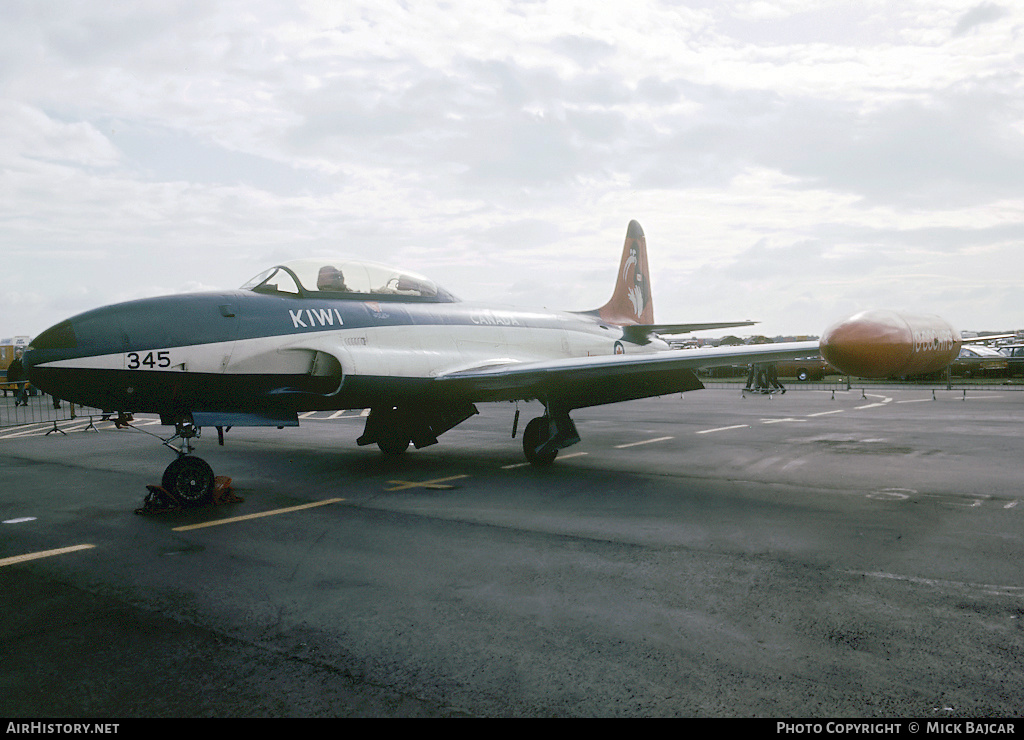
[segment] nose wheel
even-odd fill
[[[164,471],[162,481],[162,488],[185,507],[191,507],[203,505],[211,501],[215,481],[215,477],[212,469],[208,463],[200,458],[189,455],[182,455],[173,461]]]

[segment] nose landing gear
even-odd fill
[[[193,507],[205,504],[211,500],[215,482],[214,472],[207,462],[191,454],[193,450],[192,440],[200,436],[202,430],[190,419],[177,422],[175,426],[175,435],[161,442],[178,454],[176,458],[165,470],[162,479],[162,489],[175,503],[183,507]],[[173,445],[176,439],[181,439],[181,447]]]
[[[162,444],[175,452],[178,456],[165,469],[160,486],[147,485],[148,492],[143,507],[136,513],[149,513],[175,509],[200,507],[211,504],[243,501],[231,493],[231,479],[223,476],[215,476],[211,466],[204,460],[191,454],[193,450],[192,440],[200,436],[202,430],[190,420],[175,422],[175,435],[166,439],[161,438]],[[174,442],[180,439],[182,445],[176,446]],[[224,433],[218,428],[219,435]]]

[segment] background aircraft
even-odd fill
[[[51,327],[35,339],[24,360],[33,386],[77,404],[125,413],[154,411],[176,434],[163,442],[180,454],[164,473],[163,487],[185,503],[199,503],[210,495],[214,477],[209,465],[191,454],[191,441],[203,427],[298,425],[299,411],[370,408],[359,445],[377,444],[387,454],[434,444],[439,436],[476,413],[479,402],[540,400],[546,412],[526,424],[522,450],[531,464],[549,464],[561,449],[580,441],[569,412],[579,408],[703,388],[695,369],[734,362],[789,359],[819,352],[818,341],[673,350],[658,335],[748,325],[753,321],[654,324],[645,235],[635,220],[629,224],[612,297],[602,308],[584,312],[522,310],[462,302],[427,278],[377,264],[341,258],[297,261],[269,268],[236,291],[166,296],[117,304],[88,311]],[[837,330],[820,349],[837,369],[862,375],[877,347],[886,352],[892,342],[866,333]],[[941,343],[955,342],[943,333]]]

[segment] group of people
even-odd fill
[[[755,363],[750,365],[744,391],[767,393],[777,392],[782,393],[787,392],[778,379],[776,363],[771,362],[765,363]]]

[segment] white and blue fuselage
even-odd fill
[[[155,412],[185,440],[197,435],[201,426],[297,425],[299,411],[369,409],[365,430],[356,442],[391,452],[433,444],[441,434],[475,414],[477,402],[539,399],[545,412],[525,425],[523,451],[533,464],[551,463],[559,449],[580,441],[569,413],[577,408],[703,388],[694,371],[698,368],[741,361],[768,361],[817,353],[816,342],[674,351],[657,334],[747,325],[753,322],[654,325],[645,237],[638,223],[629,223],[612,298],[600,309],[579,313],[466,304],[423,276],[360,260],[299,260],[267,269],[236,291],[157,297],[97,308],[57,324],[36,337],[23,361],[32,383],[51,395],[84,405],[122,413]],[[165,470],[165,483],[186,499],[207,495],[213,483],[209,467],[187,456]]]
[[[528,387],[461,393],[458,383],[434,384],[437,379],[486,368],[505,367],[552,360],[667,350],[668,345],[655,337],[627,338],[625,330],[591,315],[496,307],[461,302],[423,278],[361,262],[360,269],[374,269],[380,290],[367,281],[362,290],[331,291],[308,288],[310,261],[275,267],[237,291],[169,296],[117,304],[80,314],[44,332],[34,342],[30,360],[34,384],[61,397],[94,407],[130,412],[156,412],[169,417],[182,413],[264,409],[279,414],[311,410],[358,408],[445,399],[453,394],[466,401],[507,400],[535,397],[536,390]],[[342,264],[350,276],[356,270],[352,261],[336,260],[329,264]]]

